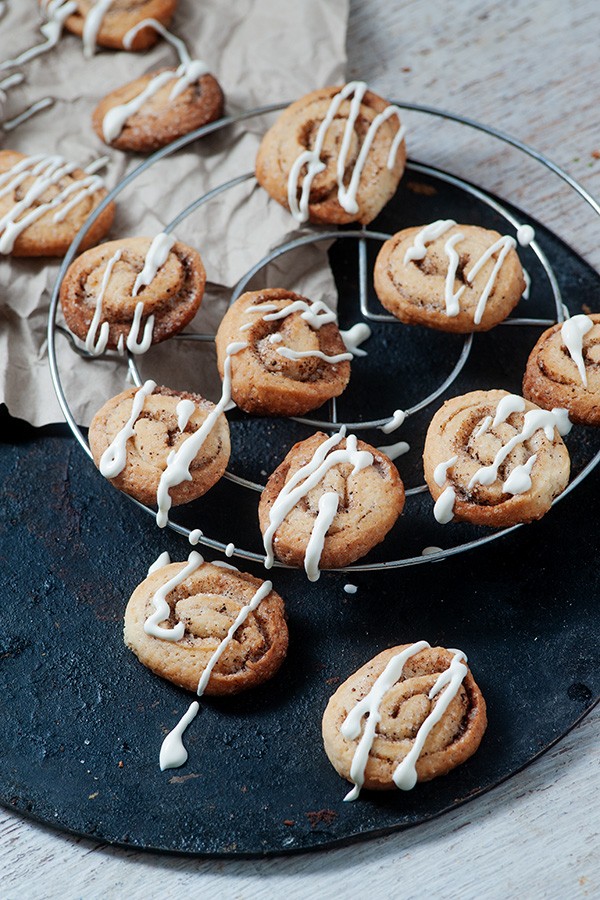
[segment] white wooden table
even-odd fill
[[[204,896],[230,898],[362,896],[425,897],[600,897],[599,817],[598,812],[600,711],[595,712],[544,757],[491,793],[434,822],[382,839],[330,852],[262,861],[202,862],[128,852],[61,835],[0,810],[0,895],[4,898],[67,898]],[[600,191],[600,130],[598,123],[600,21],[596,0],[532,0],[528,3],[451,0],[436,4],[413,0],[353,0],[348,43],[349,76],[363,78],[382,94],[399,99],[446,108],[505,130],[544,152],[597,195]],[[432,130],[415,119],[410,153],[442,164],[522,205],[575,244],[591,263],[600,268],[599,227],[580,201],[569,201],[558,183],[539,178],[534,169],[522,170],[522,161],[497,146],[456,138],[463,152],[449,154],[445,141],[432,142]]]

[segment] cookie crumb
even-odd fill
[[[330,826],[338,816],[338,813],[330,809],[322,809],[318,811],[307,812],[306,816],[309,820],[311,829],[315,829],[320,825]]]
[[[435,196],[438,192],[434,186],[422,183],[421,182],[409,181],[407,183],[407,187],[411,192],[419,195],[430,196]]]
[[[118,767],[121,768],[125,767],[124,766],[124,764],[122,760],[121,759],[118,763]]]
[[[295,821],[296,820],[289,819],[285,819],[287,820],[283,820],[283,824],[288,827],[294,826],[296,824]]]
[[[596,159],[600,159],[600,150],[593,150],[591,154],[592,158]]]

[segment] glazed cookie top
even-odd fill
[[[76,0],[77,10],[65,20],[66,28],[73,33],[83,37],[85,56],[92,56],[97,45],[114,49],[128,49],[136,51],[143,51],[156,43],[160,36],[154,27],[150,26],[139,30],[130,46],[125,47],[123,40],[128,31],[139,24],[145,19],[152,19],[165,26],[169,25],[177,7],[177,0],[94,0]],[[48,0],[39,0],[42,9],[48,6]]]
[[[406,154],[399,109],[367,89],[365,82],[351,82],[344,86],[327,87],[311,92],[290,105],[263,138],[257,158],[256,178],[273,198],[289,209],[298,221],[339,224],[354,222],[370,223],[395,193],[404,169]]]
[[[337,771],[356,785],[344,799],[355,800],[363,786],[372,789],[410,789],[419,781],[426,781],[446,773],[467,759],[477,750],[487,726],[485,701],[466,664],[466,656],[460,651],[431,646],[424,640],[411,645],[402,645],[385,650],[347,679],[330,699],[323,718],[323,735],[326,752]]]
[[[543,333],[537,342],[528,360],[523,386],[525,396],[546,409],[561,406],[568,410],[571,421],[586,425],[600,425],[600,313],[586,315],[575,315],[563,323],[559,323]]]
[[[204,562],[200,554],[193,550],[187,563],[173,563],[153,571],[133,592],[125,613],[125,641],[144,665],[163,677],[188,690],[209,695],[236,693],[261,683],[274,675],[284,659],[287,650],[288,634],[282,598],[272,589],[271,581],[263,582],[253,576]]]
[[[476,226],[456,224],[453,220],[439,220],[424,227],[413,227],[402,230],[384,243],[377,258],[374,275],[376,291],[382,305],[404,322],[424,325],[442,330],[463,333],[487,330],[506,318],[519,301],[526,286],[521,265],[516,250],[517,241],[512,237]]]
[[[447,401],[435,415],[428,429],[423,457],[425,477],[436,504],[433,512],[442,525],[454,519],[487,525],[509,525],[538,518],[548,510],[553,500],[567,485],[570,471],[569,455],[561,437],[571,429],[565,409],[543,410],[519,396],[500,390],[472,392]]]
[[[321,568],[345,566],[364,555],[385,537],[402,511],[405,497],[402,482],[394,465],[382,452],[350,435],[346,438],[343,430],[329,438],[321,432],[295,445],[269,479],[260,499],[259,518],[266,554],[265,566],[269,568],[275,558],[294,566],[304,565],[309,580],[318,580]]]
[[[349,381],[351,353],[347,351],[337,326],[335,313],[320,301],[315,302],[285,289],[266,289],[261,291],[245,293],[229,308],[219,327],[216,338],[219,372],[223,375],[227,347],[233,342],[242,342],[246,345],[232,358],[232,398],[239,407],[250,413],[281,415],[300,414],[319,407],[328,399],[341,393]]]
[[[84,169],[58,155],[40,154],[29,156],[10,150],[0,150],[0,252],[17,256],[62,256],[90,214],[106,196],[103,179],[96,173],[97,166],[93,164]],[[101,240],[112,224],[115,208],[111,202],[89,230],[81,246],[89,247]]]
[[[225,471],[230,455],[229,423],[223,413],[217,414],[214,404],[198,395],[186,392],[176,392],[148,381],[140,389],[130,388],[107,401],[94,417],[89,428],[89,441],[94,461],[100,470],[115,486],[147,505],[158,504],[161,525],[166,524],[166,516],[171,505],[178,505],[201,496],[218,481]]]
[[[201,303],[206,279],[205,271],[198,253],[170,235],[162,233],[154,238],[129,238],[106,243],[84,253],[71,264],[62,282],[60,296],[63,313],[69,329],[85,342],[87,351],[95,356],[107,349],[126,348],[135,353],[145,352],[151,344],[165,340],[183,329],[194,316]]]

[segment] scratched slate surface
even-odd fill
[[[326,572],[313,586],[299,573],[276,569],[272,579],[287,603],[291,638],[289,656],[274,681],[237,698],[206,700],[185,739],[190,755],[187,766],[161,774],[157,765],[161,739],[186,710],[190,696],[146,671],[122,644],[122,615],[130,593],[162,549],[183,560],[190,547],[171,530],[161,534],[149,518],[101,478],[63,426],[33,430],[1,410],[0,439],[2,601],[0,605],[0,803],[61,829],[126,846],[209,856],[259,855],[317,849],[414,825],[471,798],[519,770],[569,729],[593,704],[600,691],[597,629],[600,474],[597,470],[542,521],[463,556],[409,569],[348,576]],[[489,727],[477,755],[453,773],[406,793],[365,793],[353,805],[341,802],[347,787],[326,760],[320,737],[321,714],[337,683],[386,646],[422,639],[464,649],[488,703]],[[432,390],[451,368],[463,339],[414,329],[375,325],[368,357],[353,364],[353,384],[340,404],[340,417],[385,415]],[[479,386],[518,389],[524,362],[539,330],[503,327],[476,338],[468,367],[446,396]],[[215,537],[259,551],[255,496],[224,481],[177,517]],[[235,471],[260,480],[280,459],[289,443],[311,432],[305,426],[232,416]],[[418,176],[433,192],[405,185],[373,228],[401,228],[409,190],[413,223],[453,214],[455,219],[498,224],[493,213],[435,179]],[[386,542],[370,558],[391,559],[487,533],[468,526],[437,526],[427,496],[416,496]],[[583,303],[597,304],[598,275],[539,225],[538,237],[553,262],[566,301],[575,313]],[[338,242],[330,252],[341,295],[340,318],[344,327],[356,320],[356,250],[348,240]],[[433,408],[388,439],[412,441],[411,453],[397,462],[407,485],[417,484],[424,428]],[[533,279],[532,297],[522,315],[549,314],[547,286],[529,249],[521,253]],[[597,433],[578,428],[568,439],[575,473],[600,447]],[[348,579],[359,586],[353,597],[342,591]],[[261,576],[259,567],[242,563],[241,567]]]

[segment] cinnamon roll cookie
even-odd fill
[[[101,100],[93,113],[92,122],[97,135],[108,145],[121,150],[143,153],[149,153],[206,124],[219,118],[223,111],[223,94],[219,84],[200,61],[192,60],[188,66],[162,69],[145,75],[113,91]]]
[[[275,558],[292,566],[304,566],[309,580],[316,581],[320,575],[320,569],[346,566],[363,556],[384,539],[402,512],[405,497],[403,484],[393,463],[380,451],[350,435],[345,438],[343,430],[329,438],[320,432],[294,446],[269,479],[259,501],[259,520],[266,553],[265,567],[270,568]]]
[[[569,454],[561,436],[571,429],[565,409],[543,410],[521,397],[502,390],[472,392],[447,401],[435,415],[427,432],[423,457],[425,478],[435,503],[434,514],[441,525],[453,520],[497,527],[504,527],[541,518],[550,508],[552,502],[568,485],[570,468]]]
[[[94,165],[84,169],[58,155],[37,154],[30,156],[11,150],[0,150],[0,253],[21,257],[63,256],[87,218],[107,195],[102,178],[94,172]],[[103,211],[88,231],[81,245],[83,249],[94,245],[104,237],[113,222],[115,207],[111,202]]]
[[[489,330],[507,317],[519,301],[525,289],[524,274],[515,248],[517,243],[514,238],[476,226],[458,225],[452,220],[439,220],[424,227],[413,227],[402,230],[383,244],[376,261],[374,273],[375,290],[382,305],[402,322],[421,325],[449,332],[466,333]]]
[[[61,285],[60,299],[64,316],[69,329],[84,342],[89,353],[97,355],[108,349],[128,349],[135,354],[145,352],[151,345],[165,340],[182,330],[193,318],[201,303],[206,279],[205,271],[198,252],[162,232],[156,238],[131,238],[105,243],[81,255],[69,267]]]
[[[228,423],[223,413],[218,413],[212,403],[196,394],[173,391],[148,380],[141,389],[129,388],[105,403],[92,419],[88,437],[94,461],[100,471],[113,485],[146,505],[159,505],[159,525],[164,526],[170,506],[186,503],[203,495],[219,480],[225,471],[230,456],[230,441]]]
[[[150,25],[139,30],[130,44],[126,47],[123,40],[128,31],[141,23],[144,19],[152,19],[164,26],[169,26],[177,6],[177,0],[75,0],[76,10],[64,21],[67,30],[83,39],[84,54],[89,57],[93,56],[97,45],[106,48],[142,51],[154,45],[160,37],[155,28]],[[48,0],[39,0],[40,5],[44,11],[48,5]]]
[[[541,335],[529,357],[523,383],[524,396],[547,410],[560,405],[568,410],[571,421],[578,424],[600,426],[600,313],[588,315],[577,315],[550,328]]]
[[[263,138],[256,161],[256,179],[274,199],[289,210],[297,221],[304,222],[340,224],[355,222],[366,224],[372,221],[395,193],[404,170],[406,155],[403,128],[400,121],[400,110],[369,90],[364,82],[355,81],[342,86],[328,87],[313,91],[290,105]]]
[[[337,326],[335,313],[320,301],[314,302],[283,288],[244,293],[228,310],[220,325],[216,337],[217,357],[220,374],[223,378],[228,346],[238,343],[244,345],[231,359],[231,396],[237,406],[249,413],[267,415],[298,415],[320,407],[326,400],[340,395],[349,382],[351,353],[347,351]]]
[[[263,582],[251,575],[222,568],[204,561],[199,553],[192,551],[187,563],[172,563],[152,572],[134,591],[125,610],[124,641],[143,664],[157,674],[181,687],[199,694],[214,695],[233,694],[255,686],[271,678],[279,668],[287,653],[288,637],[283,600],[272,588],[271,581]]]
[[[383,651],[347,679],[332,696],[324,713],[322,727],[325,750],[332,764],[339,774],[355,785],[344,799],[355,800],[362,787],[374,790],[411,789],[418,782],[426,781],[445,774],[468,759],[478,749],[487,725],[486,704],[461,651],[432,647],[424,640],[411,645],[405,644]]]

